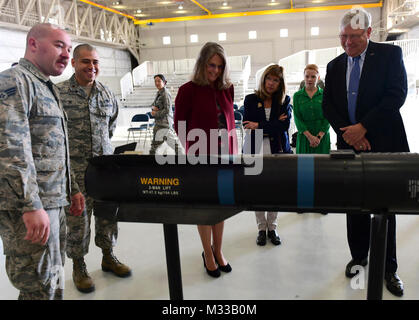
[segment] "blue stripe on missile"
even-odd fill
[[[300,208],[312,208],[314,205],[314,157],[311,155],[299,155],[297,162],[297,206]]]
[[[218,195],[220,204],[225,205],[234,205],[235,203],[234,190],[234,174],[233,170],[230,170],[222,169],[218,171]]]

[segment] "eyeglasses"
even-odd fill
[[[209,63],[208,66],[210,69],[216,70],[217,68],[221,70],[225,69],[224,68],[224,65],[217,65],[213,63]]]
[[[350,35],[344,34],[339,34],[339,36],[340,40],[345,41],[349,40],[348,39],[352,41],[357,40],[358,40],[363,36],[365,32],[361,33],[363,34],[354,34]]]

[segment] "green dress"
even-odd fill
[[[330,125],[323,115],[322,108],[323,90],[317,86],[318,90],[311,99],[303,88],[296,92],[293,97],[294,115],[294,120],[298,131],[296,145],[296,154],[328,154],[330,150],[330,136],[329,131]],[[325,133],[325,134],[321,140],[319,146],[315,148],[310,147],[309,141],[303,133],[307,130],[313,135],[316,136],[321,131]]]

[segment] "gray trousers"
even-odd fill
[[[93,210],[109,211],[109,219],[95,216],[95,244],[102,249],[111,249],[116,245],[118,234],[116,215],[117,208],[113,206],[99,206],[91,197],[85,197],[86,202],[85,209],[80,217],[70,215],[69,211],[69,207],[66,207],[67,227],[67,244],[66,248],[67,256],[72,259],[76,259],[84,257],[89,251],[91,228],[91,219]]]
[[[276,229],[277,227],[277,218],[278,212],[266,212],[266,217],[264,211],[255,211],[256,221],[258,226],[258,230],[261,231],[267,230],[271,231]],[[263,154],[271,154],[271,151],[269,138],[265,137],[263,139]]]
[[[153,129],[153,139],[151,144],[151,148],[149,154],[154,155],[157,149],[166,141],[166,142],[170,148],[172,148],[175,152],[175,154],[178,154],[180,146],[180,142],[176,134],[172,129],[165,127],[155,126]]]
[[[65,214],[63,208],[55,208],[51,209],[46,209],[50,220],[50,233],[48,241],[45,245],[35,244],[24,239],[27,231],[22,218],[22,213],[18,211],[0,211],[0,234],[3,242],[4,250],[6,257],[6,268],[7,274],[13,286],[20,291],[19,300],[44,300],[63,299],[64,280],[65,240]]]
[[[270,231],[275,230],[277,227],[277,218],[278,212],[267,212],[266,217],[264,211],[255,211],[257,226],[258,224],[258,229],[259,231],[263,231],[268,229]]]

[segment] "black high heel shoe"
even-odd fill
[[[205,268],[207,273],[212,277],[216,278],[220,277],[221,273],[220,274],[220,269],[218,268],[214,270],[212,270],[212,271],[207,268],[206,265],[205,259],[204,252],[202,252],[202,256],[204,265],[204,269]]]
[[[215,261],[218,265],[219,270],[223,271],[224,272],[228,273],[232,271],[232,268],[228,262],[227,265],[223,266],[218,262],[216,256],[215,257],[213,246],[212,249]]]

